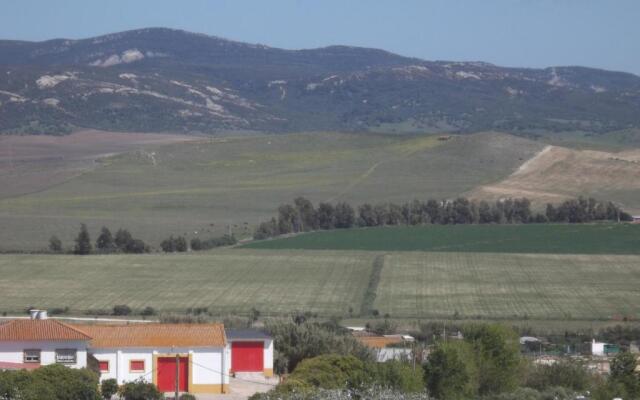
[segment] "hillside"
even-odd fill
[[[522,165],[506,179],[487,185],[483,185],[468,193],[472,197],[494,200],[505,197],[527,197],[535,201],[555,203],[570,198],[581,196],[592,196],[615,200],[630,212],[640,212],[640,178],[640,150],[630,150],[615,152],[570,149],[556,146],[549,146]]]
[[[640,127],[640,77],[630,74],[576,67],[556,67],[544,69],[505,68],[478,62],[428,61],[403,57],[380,50],[343,46],[304,50],[286,50],[162,28],[150,28],[79,40],[59,39],[41,42],[0,41],[0,131],[57,134],[80,128],[123,131],[186,132],[252,131],[289,132],[300,130],[325,130],[423,132],[467,132],[496,129],[534,134],[541,131],[585,131],[598,133]]]
[[[61,182],[56,179],[61,159],[37,159],[24,147],[14,146],[14,157],[0,157],[0,165],[9,168],[13,158],[13,172],[0,176],[6,186],[0,193],[0,249],[42,249],[54,233],[70,246],[81,222],[87,223],[94,238],[102,225],[129,228],[134,235],[157,247],[162,240],[172,234],[203,237],[226,232],[229,226],[240,236],[251,234],[257,224],[272,217],[280,204],[302,195],[314,201],[385,202],[404,202],[419,198],[449,198],[504,179],[543,148],[543,144],[504,134],[489,133],[455,136],[445,142],[433,135],[405,136],[367,134],[314,133],[211,138],[159,146],[152,144],[131,144],[129,152],[100,159],[89,168]],[[67,137],[27,137],[35,148],[39,144],[54,151],[71,142],[93,144],[92,151],[108,153],[113,147],[109,141],[99,141],[96,135],[74,134]],[[22,195],[8,193],[8,188],[27,188],[31,191]],[[118,140],[123,135],[103,133],[103,137]],[[73,147],[69,148],[65,155],[72,157]]]

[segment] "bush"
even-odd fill
[[[385,388],[407,393],[416,393],[424,390],[424,383],[422,370],[418,367],[416,370],[410,365],[404,362],[394,360],[382,363],[378,363],[373,365],[375,372],[375,383]]]
[[[298,325],[292,321],[285,322],[281,321],[272,321],[267,323],[266,329],[273,338],[276,354],[275,372],[281,374],[293,371],[302,360],[326,354],[352,355],[363,361],[374,361],[372,352],[345,331],[338,330],[336,327],[317,323],[301,321]]]
[[[101,384],[100,390],[101,392],[102,397],[107,400],[111,399],[113,395],[117,394],[118,390],[118,385],[116,379],[105,379]]]
[[[159,392],[157,388],[154,384],[146,382],[142,380],[137,380],[137,381],[126,383],[120,388],[120,394],[123,400],[160,400],[164,398],[163,394]]]
[[[181,236],[177,237],[171,236],[169,238],[162,241],[160,245],[164,252],[186,252],[188,249],[187,243],[185,238]]]
[[[194,395],[187,393],[185,393],[179,396],[179,400],[196,400],[196,397]]]
[[[38,400],[42,399],[53,400],[95,400],[99,398],[98,391],[98,375],[86,369],[74,369],[56,364],[41,367],[32,371],[0,371],[0,398],[7,400]]]
[[[152,307],[148,306],[144,308],[141,313],[142,316],[151,316],[156,315],[156,310]]]
[[[49,250],[52,252],[58,253],[62,252],[63,249],[61,240],[56,236],[54,235],[50,237],[49,242]]]
[[[207,240],[202,240],[198,238],[195,238],[190,241],[190,245],[192,250],[196,251],[213,249],[218,247],[235,245],[237,243],[237,239],[232,235],[222,235],[224,236],[212,238]]]
[[[555,387],[564,387],[576,391],[586,390],[589,384],[590,376],[582,363],[575,361],[563,361],[548,365],[542,365],[532,366],[525,380],[525,386],[541,391]]]
[[[117,316],[125,316],[130,315],[132,311],[130,307],[127,305],[117,305],[113,307],[113,310],[112,315]]]
[[[289,378],[295,382],[297,386],[310,386],[318,388],[329,389],[362,388],[371,381],[371,375],[367,369],[366,364],[360,360],[352,356],[326,355],[303,360],[296,368]]]

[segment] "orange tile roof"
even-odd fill
[[[43,320],[38,320],[24,319],[22,320],[12,320],[6,323],[0,324],[0,341],[86,341],[92,338],[82,331],[61,322],[47,319]]]
[[[395,337],[373,336],[356,336],[356,339],[366,346],[373,348],[384,348],[391,344],[403,343],[402,337]]]
[[[149,347],[221,347],[226,345],[226,339],[223,324],[214,323],[212,324],[142,324],[120,325],[76,325],[75,327],[92,337],[90,347],[95,348]]]

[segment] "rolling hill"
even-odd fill
[[[335,46],[306,50],[286,50],[163,28],[149,28],[78,40],[59,39],[42,42],[0,41],[0,132],[59,134],[82,128],[122,131],[185,132],[255,131],[286,132],[305,130],[324,130],[422,132],[502,130],[534,134],[540,131],[585,131],[598,133],[640,127],[640,77],[631,74],[576,67],[556,67],[544,69],[504,68],[480,62],[428,61],[400,56],[380,50],[345,46]]]

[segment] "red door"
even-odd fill
[[[176,368],[176,357],[162,357],[157,359],[157,386],[159,391],[164,392],[175,392]],[[179,392],[188,392],[188,357],[180,357],[179,362],[179,369],[178,373],[179,377]]]
[[[232,356],[231,369],[235,372],[263,372],[263,342],[248,342],[238,341],[236,342],[232,342]]]

